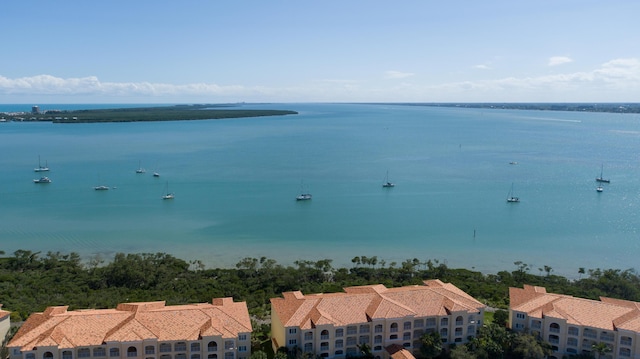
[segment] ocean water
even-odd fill
[[[166,252],[186,260],[200,260],[210,267],[231,267],[243,257],[270,257],[285,265],[299,259],[333,259],[334,266],[350,266],[353,256],[375,256],[389,264],[415,258],[425,261],[433,258],[452,267],[462,267],[490,273],[515,269],[514,261],[529,263],[534,273],[548,264],[556,274],[577,277],[578,268],[636,268],[640,249],[640,115],[624,114],[497,110],[366,104],[247,104],[243,107],[296,110],[300,114],[280,117],[141,123],[66,124],[16,122],[0,123],[0,249],[10,255],[16,250],[76,252],[87,258],[98,255],[109,260],[116,252]],[[51,184],[33,184],[38,157],[50,167]],[[611,181],[600,194],[595,191],[595,179],[602,169]],[[302,184],[313,196],[312,201],[295,201]],[[506,203],[506,197],[512,185],[521,203]],[[161,200],[166,186],[177,196],[173,201]],[[381,188],[387,170],[395,188]],[[92,187],[99,184],[115,187],[108,191],[94,191]],[[0,111],[14,111],[19,105],[0,105]],[[134,173],[140,164],[147,169],[145,174]]]

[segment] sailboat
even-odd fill
[[[388,171],[387,171],[382,187],[388,188],[396,186],[395,185],[395,184],[389,181]]]
[[[169,193],[168,184],[168,180],[165,186],[165,191],[163,196],[162,194],[162,199],[165,200],[174,199],[174,194],[170,192]]]
[[[507,202],[512,203],[516,203],[520,201],[519,198],[514,195],[513,184],[513,182],[511,188],[511,189],[508,194],[507,198]]]
[[[142,174],[146,172],[144,168],[141,167],[141,161],[139,161],[139,166],[137,170],[135,172],[138,174]]]
[[[599,184],[596,188],[596,191],[599,192],[603,192],[603,188],[604,189],[602,185]]]
[[[39,157],[38,166],[37,168],[34,168],[34,171],[37,172],[45,172],[49,171],[49,169],[46,162],[45,161],[45,165],[43,167],[41,164],[40,156],[37,157]]]
[[[296,195],[296,200],[299,201],[311,200],[312,199],[312,195],[306,191],[302,182],[301,183],[301,190],[299,195],[297,197]]]
[[[610,183],[610,180],[608,179],[603,178],[603,164],[601,167],[601,173],[599,177],[596,177],[596,181],[598,182],[605,183]]]

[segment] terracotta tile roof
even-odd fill
[[[166,306],[164,302],[124,303],[113,309],[67,311],[67,307],[50,307],[43,313],[34,313],[24,323],[9,344],[10,347],[19,347],[23,350],[30,350],[38,346],[57,346],[61,348],[101,345],[106,342],[119,341],[139,341],[145,339],[155,339],[159,341],[180,340],[197,340],[200,335],[209,336],[220,335],[224,338],[234,338],[240,333],[252,332],[250,320],[245,302],[233,302],[232,297],[222,299],[215,299],[212,303]]]
[[[613,330],[617,328],[640,332],[640,307],[639,303],[608,298],[601,298],[601,301],[592,300],[557,294],[547,293],[531,286],[526,286],[522,289],[518,288],[510,288],[511,310],[527,313],[529,317],[541,318],[546,317],[564,319],[569,324],[598,328],[606,330]]]
[[[283,293],[283,298],[271,298],[272,309],[277,313],[284,326],[297,326],[303,329],[308,329],[320,324],[332,324],[336,326],[368,322],[372,319],[385,318],[400,318],[408,316],[427,316],[446,315],[452,311],[463,311],[475,313],[486,306],[451,284],[445,284],[438,280],[425,281],[424,285],[408,286],[396,288],[387,288],[383,285],[375,285],[344,288],[344,293],[318,294],[310,294],[306,296],[299,292],[289,292]]]
[[[415,359],[414,355],[409,351],[402,346],[402,345],[397,344],[393,344],[386,347],[385,350],[389,353],[391,358],[394,359]]]

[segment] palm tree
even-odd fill
[[[442,339],[438,331],[434,331],[427,333],[423,334],[420,339],[421,345],[420,351],[425,357],[429,359],[434,358],[440,355],[443,348],[442,343]]]
[[[604,355],[611,351],[611,348],[606,344],[602,342],[598,342],[600,343],[594,344],[592,345],[592,349],[597,355],[596,359],[599,359]]]

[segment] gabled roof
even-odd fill
[[[385,350],[389,353],[391,358],[394,359],[415,359],[415,356],[408,350],[401,345],[397,344],[393,344],[386,347]]]
[[[580,298],[564,295],[548,293],[543,288],[524,285],[524,289],[516,288],[510,288],[510,310],[527,313],[528,317],[541,318],[547,317],[565,320],[569,324],[609,330],[624,329],[640,333],[640,303],[609,298],[601,298],[601,301]]]
[[[165,302],[123,303],[115,309],[106,309],[67,311],[67,307],[49,307],[45,312],[32,314],[22,326],[8,345],[10,347],[19,347],[24,351],[44,346],[56,346],[60,348],[69,348],[100,345],[109,342],[136,341],[147,339],[155,339],[159,341],[182,340],[196,340],[202,336],[221,336],[226,339],[236,337],[240,333],[248,333],[252,331],[250,320],[245,302],[233,302],[232,298],[219,298],[210,303],[165,306]]]
[[[330,324],[337,326],[359,323],[365,323],[375,319],[434,316],[447,315],[452,312],[465,312],[476,313],[486,306],[451,284],[446,284],[438,280],[430,280],[421,285],[387,288],[382,284],[344,288],[344,293],[316,294],[303,295],[300,291],[283,293],[283,298],[271,298],[272,308],[278,315],[284,326],[295,326],[306,329],[319,325]]]

